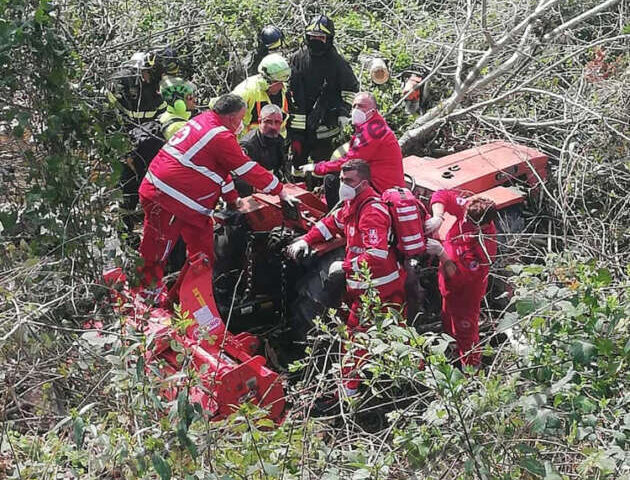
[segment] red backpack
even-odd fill
[[[424,254],[426,250],[426,241],[424,231],[424,222],[427,212],[425,207],[413,194],[409,189],[401,187],[394,187],[384,191],[381,196],[381,199],[388,207],[392,221],[392,227],[394,235],[394,244],[401,256],[405,258]]]

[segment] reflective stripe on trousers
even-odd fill
[[[373,279],[368,282],[364,282],[348,279],[347,284],[350,288],[358,290],[367,289],[370,285],[374,287],[378,287],[392,282],[400,278],[399,269],[390,274],[385,276]]]

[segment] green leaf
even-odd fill
[[[77,447],[77,448],[81,448],[84,440],[85,433],[84,426],[84,422],[81,416],[75,418],[73,425],[73,433],[74,441]]]
[[[609,270],[605,268],[601,268],[597,270],[597,272],[596,281],[599,283],[604,286],[609,286],[612,281],[612,276]]]
[[[139,355],[138,360],[136,366],[136,377],[139,379],[143,378],[145,365],[144,357]]]
[[[527,457],[519,459],[519,465],[530,473],[539,477],[543,477],[545,474],[545,469],[543,465],[537,460],[531,457]]]
[[[578,340],[573,343],[570,348],[570,352],[573,357],[574,361],[579,364],[585,365],[590,363],[597,352],[595,345],[589,342],[581,340]]]
[[[536,454],[538,453],[538,449],[537,451],[534,447],[524,443],[520,443],[516,445],[516,449],[520,452],[527,455]]]
[[[186,416],[187,410],[186,408],[188,404],[188,395],[186,389],[179,392],[177,399],[177,411],[179,416],[181,420],[186,420]]]
[[[519,316],[525,316],[532,313],[537,310],[538,306],[536,302],[532,299],[521,299],[516,302],[516,309]]]
[[[544,465],[545,473],[544,480],[562,480],[562,479],[561,475],[557,473],[550,461],[545,461]]]
[[[271,419],[267,418],[259,419],[256,423],[259,428],[265,428],[270,429],[274,428],[275,424]]]
[[[597,408],[596,404],[589,399],[583,395],[579,395],[575,400],[575,405],[580,412],[584,414],[590,414],[594,412]]]
[[[156,472],[157,472],[162,480],[170,480],[172,473],[170,465],[157,453],[152,454],[152,463]]]
[[[497,333],[505,332],[509,329],[518,324],[519,320],[519,315],[514,312],[506,312],[499,322],[497,328]]]
[[[188,450],[193,458],[196,458],[198,455],[198,451],[196,446],[187,434],[188,428],[183,420],[179,422],[176,431],[178,439],[182,447]]]
[[[369,479],[370,477],[370,471],[367,469],[360,469],[356,471],[355,471],[352,477],[352,480],[360,480]]]

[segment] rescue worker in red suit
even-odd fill
[[[164,263],[172,247],[181,234],[186,244],[189,260],[201,252],[213,262],[213,211],[221,195],[232,208],[238,206],[238,197],[230,172],[238,174],[240,178],[263,192],[279,196],[284,200],[290,200],[283,190],[283,186],[275,176],[245,155],[235,136],[242,130],[246,104],[239,96],[228,94],[219,98],[212,109],[189,120],[169,141],[159,152],[153,160],[139,190],[141,202],[145,213],[143,236],[139,250],[145,264],[140,268],[144,288],[162,281]]]
[[[369,283],[355,278],[363,263],[367,264],[371,274],[371,283],[378,291],[383,303],[403,304],[404,300],[405,271],[398,262],[396,250],[389,244],[391,229],[391,218],[387,207],[370,184],[370,169],[368,163],[360,159],[352,159],[341,167],[340,199],[344,201],[343,206],[320,220],[302,237],[288,247],[288,254],[295,258],[317,244],[331,240],[337,235],[344,235],[346,239],[346,252],[344,261],[335,261],[330,265],[329,276],[344,271],[346,280],[346,299],[351,308],[346,322],[350,339],[355,332],[365,331],[367,320],[359,317],[360,302],[359,298],[367,289]],[[356,394],[360,382],[356,373],[356,365],[346,365],[342,372],[345,378],[344,387],[348,395]],[[356,352],[356,357],[360,359],[368,353],[363,350]]]
[[[493,201],[485,198],[464,199],[458,192],[451,190],[439,190],[432,195],[431,202],[432,217],[425,222],[426,233],[437,232],[443,221],[445,212],[456,217],[456,221],[447,233],[443,243],[433,239],[427,240],[427,252],[440,258],[438,276],[439,289],[442,296],[442,309],[441,313],[444,331],[456,340],[458,352],[462,365],[479,366],[481,359],[479,349],[474,347],[479,343],[479,325],[480,305],[486,291],[490,266],[496,255],[496,231],[494,223],[497,217],[496,207]]]
[[[360,158],[369,164],[372,177],[372,184],[377,192],[381,193],[390,188],[405,186],[401,149],[394,133],[378,111],[377,104],[374,96],[368,92],[359,92],[354,97],[352,107],[351,120],[355,128],[355,132],[349,142],[335,151],[331,160],[312,164],[307,164],[300,167],[302,173],[312,172],[315,176],[325,176],[324,183],[327,203],[331,209],[339,200],[338,192],[339,186],[339,172],[344,164],[351,159]]]

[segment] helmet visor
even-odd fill
[[[326,42],[328,36],[324,33],[319,32],[315,31],[310,31],[306,33],[306,34],[309,40],[316,40],[321,42],[324,43]]]
[[[281,48],[283,44],[282,39],[278,39],[278,40],[266,46],[269,51],[277,50]]]

